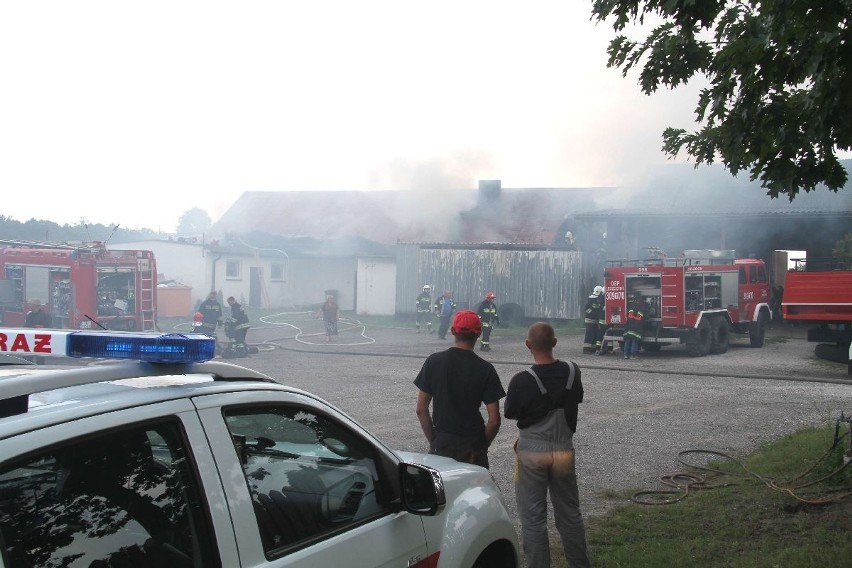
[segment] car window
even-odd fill
[[[744,266],[740,266],[739,269],[739,284],[741,285],[746,284],[747,280],[746,272],[746,268]]]
[[[201,504],[200,493],[187,457],[182,437],[176,423],[142,426],[62,444],[0,466],[0,528],[7,566],[75,567],[100,568],[119,566],[162,568],[169,566],[216,566],[215,546]]]
[[[327,417],[308,409],[294,406],[278,406],[270,408],[231,408],[225,410],[225,418],[244,470],[264,548],[268,556],[279,555],[327,535],[351,528],[390,511],[383,497],[379,463],[373,446],[349,429]]]

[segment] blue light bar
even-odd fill
[[[213,359],[215,350],[215,339],[203,334],[190,333],[186,334],[176,333],[160,334],[113,332],[79,331],[68,335],[67,356],[82,358],[86,357],[118,359],[129,359],[139,361],[158,363],[187,363],[207,361]]]

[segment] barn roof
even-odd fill
[[[245,192],[213,227],[217,233],[256,231],[290,237],[308,237],[325,240],[356,236],[376,243],[392,244],[399,242],[450,241],[552,242],[567,212],[595,209],[594,198],[601,190],[589,188],[536,188],[518,189],[504,188],[495,196],[486,197],[476,190],[426,193],[407,191],[322,191]]]
[[[833,192],[821,186],[810,192],[800,191],[792,202],[786,197],[770,198],[759,183],[749,180],[748,175],[733,176],[720,166],[702,166],[697,169],[688,164],[671,164],[654,170],[648,178],[631,188],[619,188],[619,200],[611,206],[578,214],[576,218],[590,221],[618,217],[650,217],[659,216],[704,217],[708,216],[729,217],[770,217],[795,216],[800,218],[809,217],[847,217],[852,215],[852,178],[839,192]],[[852,172],[852,160],[841,161],[847,171]]]
[[[355,236],[329,239],[317,239],[309,237],[288,237],[256,231],[231,236],[223,241],[215,241],[209,245],[210,251],[236,255],[280,258],[283,253],[288,258],[339,258],[362,257],[392,257],[393,253],[388,246]]]
[[[791,203],[786,197],[770,199],[764,189],[744,175],[735,177],[719,165],[695,168],[690,164],[668,164],[651,170],[619,188],[500,188],[497,181],[496,191],[470,190],[436,191],[249,191],[244,193],[212,228],[218,234],[255,231],[287,237],[307,237],[323,240],[355,237],[382,244],[402,242],[469,242],[558,243],[574,220],[593,222],[628,216],[737,217],[748,216],[847,217],[852,214],[852,181],[838,193],[823,188],[799,193]],[[848,171],[852,171],[852,159],[841,162]]]

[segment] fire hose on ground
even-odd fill
[[[834,440],[830,448],[805,471],[792,479],[783,481],[770,479],[751,470],[740,460],[724,452],[704,449],[690,449],[679,452],[677,461],[689,468],[689,471],[665,475],[660,478],[660,482],[671,489],[637,491],[630,497],[630,501],[643,505],[667,505],[676,503],[688,497],[692,491],[713,489],[731,486],[736,483],[711,483],[710,476],[697,473],[701,471],[708,472],[717,478],[725,476],[756,479],[770,489],[785,493],[804,505],[822,506],[841,501],[852,496],[852,489],[846,488],[842,490],[816,497],[805,497],[801,491],[833,478],[849,467],[852,462],[852,419],[842,412],[835,424]],[[807,476],[821,463],[834,453],[843,439],[849,439],[849,447],[844,454],[843,463],[832,471],[816,479],[808,480]],[[687,463],[684,456],[698,454],[717,456],[728,460],[741,469],[740,473]],[[841,423],[845,423],[849,430],[841,434]]]

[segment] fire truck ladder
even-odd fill
[[[142,331],[156,331],[154,274],[151,261],[148,259],[140,259],[138,263],[138,273],[140,281],[140,308],[142,320]]]
[[[4,239],[0,239],[0,246],[19,247],[41,248],[48,249],[70,250],[85,251],[92,251],[103,247],[98,243],[84,244],[86,243],[66,243],[46,242],[22,240]]]

